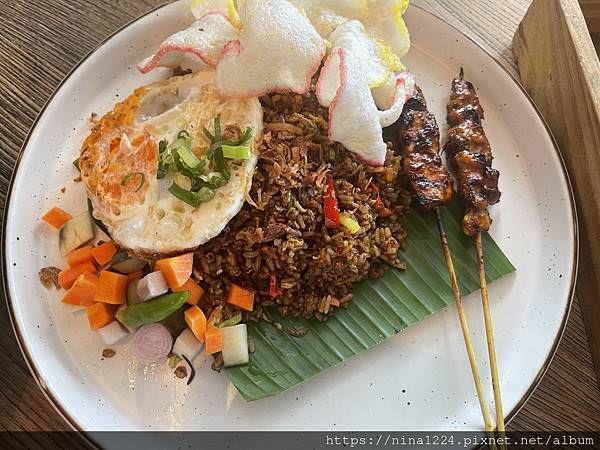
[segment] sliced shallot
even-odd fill
[[[173,342],[171,334],[165,326],[161,324],[155,323],[143,326],[136,332],[130,346],[130,352],[144,363],[152,362],[160,360],[167,357],[171,350]]]

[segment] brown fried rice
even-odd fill
[[[231,220],[221,234],[196,250],[194,276],[206,289],[202,302],[203,309],[209,313],[215,306],[224,305],[224,316],[234,315],[235,309],[226,303],[229,285],[235,283],[256,293],[254,308],[244,319],[269,320],[266,308],[274,305],[282,314],[323,320],[336,309],[330,304],[335,298],[344,306],[352,297],[351,290],[354,283],[369,278],[380,277],[389,266],[405,269],[397,253],[405,246],[406,232],[397,219],[409,210],[410,195],[402,189],[398,177],[400,158],[389,149],[384,167],[368,167],[341,145],[327,140],[327,109],[321,108],[312,92],[303,96],[294,94],[272,94],[260,98],[264,111],[264,133],[260,156],[247,202],[237,216]],[[343,228],[327,229],[324,224],[323,195],[328,175],[333,178],[339,209],[351,214],[360,224],[361,230],[354,235]],[[274,297],[269,289],[272,278],[276,282],[278,292]]]

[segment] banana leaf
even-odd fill
[[[450,283],[439,240],[434,213],[415,212],[404,219],[408,235],[407,248],[401,254],[407,265],[405,272],[390,268],[380,279],[367,280],[357,284],[353,290],[354,297],[347,308],[341,308],[334,317],[323,323],[316,320],[302,320],[283,317],[273,312],[271,317],[285,328],[308,328],[309,332],[303,337],[296,337],[280,331],[268,323],[248,323],[248,333],[256,348],[248,365],[226,369],[226,375],[246,401],[253,401],[281,393],[298,385],[326,370],[378,344],[382,341],[454,303]],[[442,214],[461,291],[465,295],[480,289],[473,238],[464,235],[461,228],[462,208],[458,201],[443,210]],[[488,284],[516,270],[487,233],[483,239]]]

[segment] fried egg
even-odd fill
[[[93,208],[93,215],[105,225],[112,239],[119,245],[138,255],[170,254],[196,248],[220,233],[226,225],[240,210],[250,189],[258,157],[259,144],[262,134],[262,108],[257,98],[223,100],[213,83],[214,71],[204,71],[155,83],[138,89],[95,124],[82,146],[80,156],[81,177],[86,186]],[[242,160],[232,160],[229,164],[231,177],[226,184],[217,189],[214,198],[194,208],[167,191],[174,181],[183,186],[189,185],[189,179],[178,172],[171,172],[161,179],[157,178],[160,141],[174,142],[181,130],[187,131],[192,139],[192,152],[200,158],[211,144],[203,132],[203,126],[212,131],[214,120],[219,115],[223,130],[244,130],[250,126],[253,135],[246,144],[251,150],[250,158]]]

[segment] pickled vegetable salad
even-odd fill
[[[72,309],[86,309],[90,329],[97,332],[106,345],[112,346],[129,338],[128,351],[143,363],[164,361],[176,366],[185,363],[189,369],[177,370],[178,376],[185,371],[189,382],[195,374],[191,362],[203,349],[207,355],[214,355],[227,366],[246,364],[249,360],[248,343],[246,325],[241,323],[242,317],[241,310],[253,311],[254,293],[232,284],[227,301],[240,310],[229,317],[224,317],[222,308],[216,308],[208,319],[198,304],[205,290],[192,278],[194,255],[189,253],[158,260],[151,265],[144,260],[128,256],[111,241],[102,241],[92,244],[96,239],[96,226],[89,212],[73,217],[55,206],[41,218],[57,231],[60,251],[65,258],[67,267],[57,271],[55,285],[64,291],[62,303]],[[244,155],[241,143],[224,143],[215,139],[214,142],[230,147],[220,148],[226,156],[231,151],[237,156]]]

